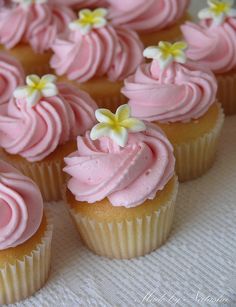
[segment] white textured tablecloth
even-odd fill
[[[138,259],[126,261],[110,260],[93,255],[83,246],[66,210],[63,203],[53,204],[48,205],[54,215],[55,228],[53,246],[52,271],[48,282],[45,287],[32,297],[14,306],[56,307],[63,306],[69,307],[80,306],[199,306],[236,306],[236,163],[236,116],[227,118],[224,128],[216,163],[212,169],[203,178],[181,185],[180,187],[173,230],[168,241],[163,247],[149,255]],[[204,1],[193,0],[194,9]]]

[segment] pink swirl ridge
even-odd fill
[[[73,9],[91,8],[106,7],[107,5],[107,1],[105,0],[49,0],[49,2],[53,4],[65,5],[75,8]]]
[[[122,0],[107,0],[110,5],[109,10],[110,12],[109,16],[111,19],[113,24],[118,25],[125,25],[134,30],[140,32],[150,32],[157,31],[161,29],[166,28],[174,23],[181,18],[186,10],[190,0]]]
[[[38,188],[29,178],[24,176],[11,166],[3,161],[0,161],[0,250],[2,250],[15,247],[25,242],[35,234],[41,224],[43,213],[43,202],[42,197]]]
[[[25,100],[18,100],[12,98],[4,115],[0,116],[0,147],[4,148],[9,154],[18,154],[32,162],[40,161],[46,157],[55,150],[58,146],[76,138],[79,135],[83,134],[94,125],[95,121],[94,113],[97,107],[95,103],[88,94],[68,84],[58,84],[59,95],[49,98],[42,98],[34,108],[28,107]]]
[[[58,75],[66,74],[70,80],[75,80],[79,82],[85,82],[95,77],[107,75],[109,79],[113,81],[122,80],[129,75],[134,72],[136,68],[143,60],[142,54],[143,46],[135,32],[121,28],[114,28],[111,26],[107,26],[102,28],[91,31],[88,35],[83,36],[79,31],[70,31],[57,38],[52,46],[52,50],[54,51],[54,55],[51,60],[51,67],[55,70]]]
[[[116,144],[110,139],[105,137],[92,142],[89,136],[89,132],[83,137],[78,137],[77,140],[78,151],[65,158],[66,166],[63,170],[72,177],[68,183],[68,188],[75,196],[77,201],[85,201],[89,203],[93,203],[102,200],[107,197],[113,206],[123,206],[127,208],[135,207],[143,203],[148,199],[154,199],[157,192],[162,190],[168,181],[173,177],[175,162],[172,146],[159,128],[151,124],[147,124],[147,130],[143,133],[134,133],[129,135],[129,139],[127,144],[123,149]]]
[[[236,69],[236,18],[228,18],[222,25],[218,26],[213,26],[211,21],[207,20],[202,21],[200,24],[196,24],[188,22],[181,26],[184,38],[189,46],[187,53],[188,57],[193,60],[202,62],[204,66],[208,67],[210,69],[215,73],[224,73],[234,69]]]
[[[215,102],[217,89],[217,83],[213,74],[208,70],[196,63],[190,62],[184,65],[176,63],[171,64],[165,71],[160,71],[158,62],[154,61],[151,63],[142,65],[137,69],[136,73],[125,80],[125,85],[121,92],[129,98],[129,102],[132,112],[132,116],[149,121],[157,121],[165,123],[170,122],[187,122],[192,119],[196,119],[204,115],[213,103]]]
[[[14,90],[15,90],[17,86],[22,85],[25,79],[23,69],[20,64],[15,58],[10,56],[3,52],[0,52],[0,105],[7,103],[10,99]]]
[[[17,5],[12,8],[4,8],[0,13],[0,44],[4,45],[8,50],[20,43],[29,43],[35,52],[41,53],[49,49],[58,34],[63,32],[68,23],[75,18],[75,15],[71,9],[65,6],[51,6],[48,4],[31,4],[27,8]]]

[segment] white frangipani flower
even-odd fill
[[[151,46],[145,49],[143,53],[144,57],[151,59],[157,60],[159,64],[161,69],[163,70],[167,67],[173,62],[183,63],[182,64],[186,63],[187,59],[185,52],[187,48],[187,44],[184,42],[177,42],[173,44],[172,44],[168,42],[160,41],[162,42],[159,42],[158,46]]]
[[[35,75],[30,75],[26,77],[26,86],[21,86],[17,88],[16,89],[13,94],[15,98],[20,99],[26,99],[28,107],[32,107],[36,105],[40,100],[41,98],[45,97],[52,97],[57,95],[58,93],[58,89],[55,83],[57,78],[53,75],[47,74],[49,75],[46,75],[41,78],[39,76]]]
[[[213,19],[213,24],[217,26],[222,24],[228,16],[229,17],[236,17],[236,9],[232,7],[234,4],[234,0],[208,0],[207,2],[209,7],[202,10],[198,13],[198,17],[201,19]]]
[[[94,140],[98,139],[104,136],[110,137],[114,141],[120,146],[123,147],[127,144],[128,138],[128,132],[139,132],[147,130],[145,124],[141,121],[135,118],[130,117],[131,110],[129,106],[126,104],[120,106],[114,115],[110,110],[106,109],[100,109],[96,110],[95,115],[99,123],[92,128],[90,135],[91,139]]]
[[[87,34],[93,29],[95,29],[103,27],[107,24],[107,20],[106,17],[108,13],[107,9],[99,8],[93,11],[88,9],[84,9],[79,12],[79,19],[78,19],[74,21],[69,24],[69,28],[72,30],[80,30],[83,36]]]

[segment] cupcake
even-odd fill
[[[180,181],[186,181],[199,177],[208,170],[213,163],[215,155],[217,142],[220,134],[224,119],[223,111],[216,99],[217,83],[213,73],[205,67],[193,62],[187,60],[185,52],[187,46],[185,42],[179,42],[172,44],[165,42],[160,42],[158,46],[147,47],[144,52],[145,57],[152,59],[151,63],[143,64],[137,69],[136,73],[125,80],[125,85],[122,91],[124,95],[128,97],[132,115],[140,119],[152,122],[161,127],[173,145],[176,159],[176,172]]]
[[[1,106],[6,104],[10,99],[14,90],[15,90],[17,86],[22,85],[24,82],[24,73],[22,67],[18,61],[13,57],[9,56],[8,54],[4,52],[0,52],[0,108],[2,107]]]
[[[214,73],[218,82],[218,91],[217,96],[223,107],[226,114],[236,114],[236,98],[235,94],[236,82],[236,9],[233,8],[233,2],[235,1],[229,0],[220,1],[214,0],[208,0],[209,8],[203,10],[198,13],[201,20],[200,24],[196,24],[188,22],[181,27],[184,38],[189,46],[187,54],[191,60],[202,62],[204,66],[212,70]]]
[[[64,157],[76,148],[76,137],[83,134],[92,127],[95,121],[94,111],[97,107],[94,101],[90,98],[88,94],[68,84],[56,84],[56,78],[52,75],[45,75],[41,79],[36,75],[29,75],[26,80],[27,86],[17,88],[14,92],[14,96],[9,102],[5,113],[0,116],[0,145],[3,149],[3,153],[4,159],[12,164],[26,175],[32,178],[38,185],[43,195],[44,201],[61,200],[61,188],[65,178],[62,172],[63,162]]]
[[[66,6],[52,5],[46,2],[48,0],[17,0],[16,3],[11,5],[10,7],[6,5],[0,10],[0,48],[6,50],[12,55],[16,57],[22,64],[27,75],[28,74],[34,73],[43,74],[50,72],[49,62],[51,55],[50,48],[57,34],[63,31],[65,27],[75,16],[72,10]]]
[[[77,137],[77,151],[65,158],[66,166],[63,170],[72,177],[68,180],[68,188],[66,192],[66,199],[73,219],[84,243],[91,251],[99,255],[111,258],[126,259],[145,255],[156,249],[166,241],[171,229],[173,218],[178,185],[174,170],[175,161],[171,144],[159,128],[149,123],[145,124],[134,118],[130,118],[130,108],[126,105],[121,105],[115,114],[106,109],[98,109],[95,116],[99,122],[94,128],[83,137]]]
[[[68,30],[56,39],[52,47],[54,54],[51,60],[51,67],[55,70],[57,75],[62,76],[61,81],[69,80],[78,87],[83,90],[87,91],[98,104],[100,106],[109,108],[113,110],[124,101],[124,97],[120,93],[124,78],[134,72],[136,68],[142,61],[142,55],[143,47],[136,33],[123,27],[118,27],[114,28],[107,20],[107,9],[97,9],[93,11],[86,9],[79,12],[79,18],[68,25]]]
[[[0,161],[0,305],[14,303],[32,295],[44,285],[48,277],[50,266],[51,244],[53,227],[50,219],[43,211],[43,202],[42,197],[38,188],[29,178],[24,176],[14,168],[5,162]]]
[[[109,8],[109,16],[113,24],[118,25],[122,25],[138,32],[142,41],[146,47],[156,43],[161,40],[173,40],[181,36],[180,26],[187,18],[187,14],[186,12],[190,0],[120,0],[108,0]]]

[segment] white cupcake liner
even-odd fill
[[[177,177],[176,176],[173,190],[168,201],[150,215],[144,215],[140,217],[137,217],[119,222],[115,221],[107,222],[108,221],[99,222],[81,215],[73,209],[70,210],[72,216],[78,229],[82,239],[87,247],[93,252],[98,255],[110,258],[123,259],[128,259],[145,255],[150,253],[162,245],[167,239],[171,229],[173,221],[176,197],[177,197],[178,185]]]
[[[106,108],[112,111],[113,112],[115,112],[120,105],[127,103],[127,99],[124,95],[120,94],[121,95],[111,97],[107,96],[106,98],[106,96],[102,98],[95,99],[96,102],[99,108]]]
[[[4,268],[0,269],[0,305],[5,304],[11,304],[24,299],[32,295],[40,289],[47,281],[50,269],[51,251],[51,245],[53,229],[52,220],[51,216],[47,213],[47,227],[43,237],[41,241],[30,254],[24,256],[23,260],[17,260],[15,264],[6,264]]]
[[[185,143],[178,145],[173,144],[176,161],[176,173],[180,182],[191,180],[199,177],[205,173],[213,164],[215,157],[218,142],[224,121],[224,114],[223,110],[218,103],[219,113],[218,119],[215,126],[211,132],[204,135],[188,143]]]
[[[216,76],[218,84],[218,90],[217,97],[218,99],[221,103],[223,107],[224,111],[226,115],[231,115],[236,114],[236,96],[235,92],[236,86],[236,71],[235,74],[229,73],[231,74],[218,75]]]
[[[66,175],[62,170],[64,166],[64,160],[57,160],[53,162],[41,162],[31,163],[26,161],[24,162],[16,162],[12,160],[10,156],[3,153],[3,159],[14,166],[19,170],[26,176],[30,177],[39,187],[43,197],[44,201],[48,202],[51,201],[57,201],[62,199],[62,187],[65,182]]]

